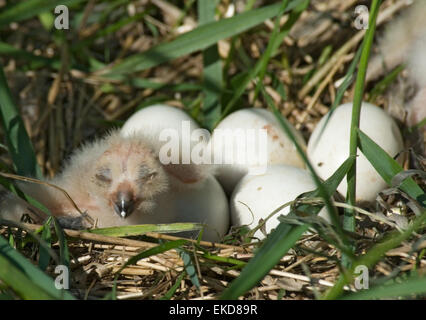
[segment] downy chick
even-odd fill
[[[403,63],[407,65],[409,80],[416,86],[416,95],[405,108],[406,116],[406,123],[409,127],[415,125],[422,121],[426,116],[426,58],[425,54],[426,50],[426,1],[416,0],[408,8],[392,21],[389,21],[378,43],[378,53],[372,57],[368,67],[366,78],[367,81],[373,80]]]
[[[373,80],[396,67],[407,60],[408,53],[418,39],[422,37],[426,32],[426,1],[416,0],[398,16],[387,23],[384,31],[378,41],[377,50],[377,54],[372,57],[369,63],[366,77],[367,81]]]
[[[158,159],[158,147],[155,142],[138,135],[124,137],[119,131],[114,131],[101,139],[86,145],[73,154],[61,173],[49,182],[66,190],[82,212],[87,212],[97,223],[97,227],[105,227],[152,223],[195,222],[206,223],[210,228],[205,231],[204,240],[217,241],[224,235],[228,227],[229,214],[225,194],[216,181],[212,181],[205,167],[199,167],[195,165],[163,165]],[[20,187],[23,191],[43,204],[66,225],[68,220],[69,227],[88,227],[80,214],[62,192],[51,187],[21,182]]]
[[[155,196],[168,190],[169,186],[165,171],[159,164],[150,146],[135,138],[123,139],[118,132],[112,132],[102,139],[87,144],[73,154],[64,167],[63,171],[49,182],[65,190],[75,202],[81,211],[86,211],[93,218],[98,220],[99,227],[136,223],[138,215],[132,213],[139,212],[150,212],[154,206],[154,200]],[[20,188],[27,194],[31,196],[46,206],[54,216],[79,217],[80,215],[71,202],[60,190],[47,186],[28,183],[19,183]]]

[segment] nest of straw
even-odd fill
[[[38,160],[46,176],[54,176],[60,168],[63,160],[82,142],[104,132],[110,127],[122,123],[140,104],[160,100],[180,108],[187,107],[191,101],[197,101],[197,92],[167,90],[141,89],[72,69],[67,73],[65,66],[57,72],[43,70],[23,72],[16,69],[18,61],[12,57],[4,59],[5,70],[12,92],[20,106],[27,130],[33,142]],[[286,88],[289,96],[285,100],[273,84],[274,80],[267,75],[264,81],[266,89],[284,116],[308,138],[319,119],[327,112],[336,95],[335,83],[343,77],[363,36],[363,31],[357,31],[352,26],[351,8],[365,1],[324,1],[316,0],[311,3],[284,41],[287,60],[280,64],[271,64],[268,68]],[[241,266],[250,260],[261,243],[245,243],[237,230],[231,230],[227,240],[219,244],[190,242],[181,248],[191,259],[192,275],[188,271],[181,251],[172,250],[151,256],[123,269],[116,281],[118,299],[159,299],[171,293],[171,299],[217,299],[228,285],[240,274]],[[64,229],[68,239],[72,273],[70,289],[75,296],[82,299],[99,299],[110,293],[114,285],[116,273],[128,259],[167,240],[177,240],[174,236],[152,233],[136,238],[117,238]],[[335,283],[340,273],[337,261],[342,260],[339,251],[316,234],[310,234],[302,237],[258,285],[244,295],[243,299],[312,299]],[[171,8],[161,8],[161,14],[146,17],[160,32],[155,36],[145,30],[146,26],[136,22],[127,25],[105,39],[98,41],[91,54],[100,56],[105,45],[111,48],[111,64],[130,53],[143,51],[157,44],[177,36],[180,31],[174,27],[177,15]],[[402,195],[384,193],[374,206],[360,208],[358,214],[357,233],[353,235],[358,253],[365,252],[388,232],[408,221],[413,214]],[[426,270],[426,261],[421,253],[426,246],[426,241],[418,234],[411,240],[392,250],[376,265],[371,276],[390,276],[394,271]],[[161,80],[171,86],[183,83],[196,83],[202,73],[202,55],[195,53],[142,72],[141,77]],[[17,31],[8,35],[7,42],[41,55],[52,56],[60,50],[37,20],[31,20],[12,26]],[[240,47],[255,61],[266,48],[273,22],[268,19],[264,24],[239,37]],[[405,7],[400,1],[386,0],[378,20],[379,28]],[[73,42],[93,34],[102,27],[83,19]],[[418,156],[418,137],[406,137],[406,145],[414,151],[405,158],[404,169],[413,168],[413,158]],[[26,239],[27,231],[3,225],[0,234],[6,236],[13,234],[16,239]],[[253,107],[265,107],[262,101],[254,100],[254,85],[249,85],[245,103]],[[19,250],[35,262],[38,256],[37,246],[29,243]],[[229,77],[245,70],[241,61],[231,61],[228,68]],[[387,109],[390,97],[386,92],[376,97],[376,104]],[[219,54],[225,58],[229,53],[230,41],[219,41]],[[89,1],[85,14],[101,10],[101,3]],[[194,27],[195,16],[189,12],[183,25],[190,29]],[[222,0],[218,9],[224,16],[232,2]],[[339,49],[322,61],[322,54],[327,46]],[[352,101],[354,88],[350,87],[341,102]],[[9,158],[4,151],[0,158],[5,165],[12,166]],[[67,62],[67,48],[61,51],[62,64]],[[303,79],[314,69],[316,74],[306,83]],[[26,230],[35,230],[37,226],[25,224]],[[46,272],[54,275],[53,262]],[[139,1],[134,7],[147,5],[145,1]],[[56,242],[51,248],[57,252],[60,248]],[[425,188],[426,182],[418,178],[418,183]],[[401,114],[401,110],[393,110],[393,116]],[[199,286],[194,284],[194,276],[199,280]],[[153,1],[155,6],[162,1]]]

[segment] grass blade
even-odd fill
[[[259,63],[258,83],[262,83],[267,70],[268,64],[269,61],[290,31],[293,25],[296,23],[300,16],[306,9],[310,2],[309,0],[306,0],[294,8],[284,26],[280,32],[280,22],[282,14],[281,11],[276,19],[274,29],[269,40],[268,46],[266,50],[263,54],[261,59]],[[256,100],[258,95],[259,90],[259,86],[256,86],[254,97],[254,100]],[[288,1],[283,1],[283,11],[286,8]]]
[[[292,226],[281,222],[276,229],[270,234],[263,245],[254,257],[242,271],[240,275],[225,291],[220,299],[236,299],[258,283],[281,258],[289,250],[305,231],[309,229],[310,225]],[[336,224],[336,228],[343,243],[347,243],[346,237],[340,227],[335,210],[330,201],[330,197],[335,191],[329,193],[325,188],[309,162],[306,155],[296,140],[287,123],[282,119],[280,114],[269,95],[260,83],[260,89],[268,105],[273,111],[283,130],[294,143],[299,154],[308,166],[318,188],[319,197],[323,198],[332,219]],[[346,173],[348,162],[354,161],[353,157],[344,164],[345,168],[340,167],[333,177],[333,183],[336,188]],[[333,185],[330,181],[327,186]],[[338,171],[340,177],[336,177]],[[317,214],[321,208],[317,208]]]
[[[398,75],[405,69],[405,65],[400,65],[389,73],[386,77],[375,85],[373,89],[369,92],[367,101],[372,103],[374,104],[377,97],[381,94],[388,88],[391,83],[395,81]]]
[[[346,236],[345,236],[338,220],[337,215],[335,208],[332,204],[330,198],[332,194],[328,194],[320,178],[319,178],[301,146],[299,144],[290,127],[287,122],[283,120],[281,115],[270,96],[266,91],[262,85],[260,85],[260,89],[269,107],[273,112],[276,118],[280,124],[283,130],[293,143],[298,153],[304,162],[308,169],[318,189],[318,196],[323,199],[328,212],[337,230],[337,231],[344,243],[348,243],[347,242]]]
[[[276,264],[288,251],[300,237],[303,233],[309,229],[309,225],[299,226],[291,226],[281,222],[276,229],[270,234],[263,245],[242,271],[239,277],[232,282],[230,286],[225,291],[220,299],[236,299],[257,284]],[[341,181],[342,181],[354,160],[353,158],[349,158],[338,169],[324,184],[325,189],[329,195],[333,194],[336,190]],[[321,210],[317,207],[313,208],[317,211],[311,213],[316,214]],[[315,197],[319,192],[318,190],[312,193]]]
[[[61,264],[67,266],[68,268],[70,264],[69,251],[67,241],[65,234],[57,219],[56,218],[52,216],[52,222],[53,222],[56,235],[58,238],[60,250],[60,260]]]
[[[361,105],[363,99],[365,78],[372,44],[376,27],[376,20],[378,13],[381,0],[373,0],[370,11],[369,24],[362,45],[362,50],[355,87],[355,91],[352,110],[352,117],[351,121],[349,154],[352,156],[356,156],[358,147],[358,138],[357,129],[360,123]],[[347,203],[351,206],[356,206],[356,159],[355,162],[349,171],[347,177],[348,188],[347,189]],[[355,217],[354,212],[351,208],[345,211],[343,226],[344,229],[353,232],[355,231]],[[348,262],[344,257],[344,263]]]
[[[0,279],[14,289],[26,299],[64,299],[69,300],[74,298],[71,294],[66,291],[56,289],[53,280],[46,275],[39,269],[31,263],[19,253],[11,247],[5,239],[0,236],[0,265],[2,266],[0,269]]]
[[[240,14],[231,18],[205,24],[193,30],[178,37],[173,41],[161,44],[145,52],[128,57],[108,71],[105,76],[113,78],[125,74],[129,74],[151,68],[160,64],[194,52],[199,50],[203,50],[223,39],[228,38],[241,33],[261,23],[267,19],[277,16],[281,3],[267,6]],[[293,0],[288,6],[287,11],[291,10],[305,0]]]
[[[349,168],[353,165],[355,157],[350,155],[340,166],[332,176],[323,183],[323,186],[327,193],[327,194],[332,195],[336,190],[338,186],[342,180],[349,170]],[[315,198],[321,195],[318,187],[316,190],[303,194],[303,197],[308,197]],[[299,209],[303,211],[305,207],[312,207],[309,205],[303,204],[298,206]]]
[[[44,290],[31,281],[30,279],[8,260],[3,256],[2,256],[0,251],[0,263],[1,267],[0,274],[0,278],[14,290],[21,298],[29,300],[50,300],[55,298],[49,294]]]
[[[167,292],[160,300],[169,300],[172,298],[186,274],[185,272],[182,272],[177,279],[175,283]]]
[[[0,115],[2,124],[5,134],[9,152],[12,158],[16,172],[20,175],[31,176],[41,179],[42,177],[41,170],[38,165],[32,145],[16,106],[13,101],[1,64],[0,65]]]
[[[357,266],[363,265],[370,269],[384,256],[386,252],[400,245],[404,241],[412,237],[413,233],[423,227],[426,220],[426,210],[420,216],[416,218],[404,232],[395,231],[388,234],[382,242],[377,244],[364,255],[358,259],[358,261],[352,264],[351,269],[346,274],[342,274],[334,286],[326,294],[324,298],[333,300],[339,298],[343,292],[343,287],[354,280],[354,271]]]
[[[176,249],[178,252],[180,256],[183,261],[185,270],[189,277],[193,285],[199,290],[200,290],[200,282],[197,274],[196,269],[190,255],[187,251],[180,249]]]
[[[44,271],[46,270],[49,264],[50,260],[50,252],[49,252],[42,246],[40,246],[39,253],[39,268]],[[51,218],[49,218],[49,220],[42,226],[42,230],[41,239],[45,241],[47,246],[51,249],[52,236],[50,228],[50,224]]]
[[[309,1],[302,1],[295,6],[294,7],[295,12],[292,12],[288,22],[285,24],[283,32],[279,32],[279,23],[280,19],[284,13],[290,10],[292,3],[287,5],[288,1],[283,1],[282,7],[278,7],[279,11],[274,29],[272,33],[271,38],[265,51],[261,58],[251,70],[246,75],[240,82],[229,102],[226,105],[219,120],[222,119],[230,113],[244,92],[249,83],[259,74],[261,78],[263,77],[262,72],[266,72],[266,68],[273,53],[277,48],[286,34],[289,32],[292,26],[297,20],[301,13],[300,10],[306,7]],[[255,94],[257,94],[257,90],[259,90],[259,85],[263,82],[258,81]]]
[[[256,254],[241,272],[241,273],[223,293],[220,299],[225,300],[237,299],[239,297],[256,285],[276,264],[288,251],[300,237],[303,233],[309,229],[309,225],[306,225],[294,227],[283,223],[280,223],[276,229],[268,236],[265,242]]]
[[[19,3],[15,5],[4,8],[0,15],[0,27],[8,24],[12,22],[17,22],[34,17],[35,16],[46,11],[54,9],[56,6],[61,5],[71,6],[80,3],[86,0],[26,0]]]
[[[29,69],[37,69],[45,66],[50,67],[56,69],[60,69],[60,63],[59,59],[53,58],[49,58],[35,55],[22,49],[18,49],[9,44],[4,42],[0,42],[0,54],[3,56],[8,56],[13,57],[17,59],[21,59],[29,63]]]
[[[203,91],[204,95],[203,108],[203,126],[211,130],[216,122],[220,118],[221,110],[221,94],[223,85],[222,76],[222,63],[219,55],[217,42],[204,50],[203,55],[203,70],[204,76]],[[215,21],[215,12],[217,1],[215,0],[198,0],[198,10],[199,24],[200,26]]]
[[[361,151],[389,186],[392,186],[392,179],[399,173],[403,171],[403,168],[378,145],[358,128],[358,134],[360,143],[359,147]],[[416,200],[423,208],[426,208],[426,194],[415,182],[412,178],[407,178],[400,184],[399,188],[406,193],[412,198]]]
[[[363,290],[359,292],[348,295],[342,298],[345,300],[358,300],[377,299],[390,298],[405,297],[412,296],[416,294],[426,294],[426,277],[412,276],[400,283],[394,283],[386,285],[374,287],[367,290]]]
[[[85,232],[108,236],[117,237],[122,237],[142,235],[148,232],[169,233],[179,232],[186,231],[199,230],[203,227],[199,224],[195,223],[173,223],[169,224],[157,224],[133,225],[117,227],[112,227],[95,229],[85,230]]]
[[[346,91],[352,83],[354,77],[354,73],[359,61],[363,47],[361,45],[360,47],[357,51],[355,56],[349,67],[347,72],[341,85],[338,87],[335,99],[331,107],[330,106],[330,110],[327,114],[326,122],[321,131],[319,137],[321,137],[332,115],[335,110],[340,104],[343,97]]]

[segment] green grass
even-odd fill
[[[8,149],[13,162],[15,171],[21,175],[31,176],[41,178],[41,170],[36,160],[33,148],[16,105],[13,100],[4,74],[2,65],[0,63],[0,114],[2,126],[5,133]]]
[[[199,224],[193,223],[175,223],[171,224],[165,224],[149,225],[151,224],[143,225],[136,225],[116,227],[101,228],[86,230],[86,232],[102,235],[116,237],[124,237],[142,235],[148,232],[169,233],[183,232],[184,231],[200,230],[203,227]]]
[[[116,298],[117,282],[122,270],[142,259],[170,250],[177,250],[184,262],[184,271],[180,273],[162,298],[166,300],[173,298],[182,282],[187,278],[198,290],[201,284],[195,267],[198,258],[241,270],[240,276],[231,282],[221,295],[220,299],[238,299],[257,285],[290,249],[294,249],[297,243],[308,229],[317,227],[300,217],[315,216],[325,205],[333,223],[333,234],[322,233],[318,228],[320,235],[344,257],[344,263],[336,262],[340,272],[338,280],[331,289],[316,296],[326,299],[377,299],[393,297],[409,297],[426,293],[425,278],[414,272],[399,275],[380,285],[381,278],[374,280],[370,289],[348,294],[344,292],[344,286],[353,283],[356,265],[366,265],[371,271],[388,251],[399,246],[417,233],[424,232],[426,216],[426,194],[410,174],[398,180],[404,172],[401,166],[359,129],[361,103],[365,96],[364,80],[375,32],[375,24],[381,0],[373,0],[370,7],[370,27],[346,72],[344,80],[331,103],[331,110],[338,106],[355,79],[355,85],[350,146],[350,156],[325,183],[317,176],[304,151],[298,143],[265,86],[267,80],[284,101],[290,99],[292,92],[286,92],[298,83],[285,86],[269,68],[278,65],[284,70],[292,57],[287,55],[283,41],[310,4],[309,0],[285,0],[255,8],[255,1],[247,1],[245,11],[230,18],[216,20],[219,2],[215,0],[186,1],[178,25],[193,7],[197,5],[198,26],[192,31],[162,41],[159,26],[147,19],[147,15],[158,13],[152,8],[129,17],[124,9],[116,20],[109,22],[107,13],[118,12],[127,1],[105,1],[105,12],[94,14],[90,19],[103,27],[75,44],[76,34],[71,30],[67,38],[52,29],[52,41],[59,49],[63,46],[69,48],[70,68],[98,76],[104,83],[102,90],[112,94],[119,91],[122,84],[134,90],[151,90],[157,94],[136,105],[135,110],[157,102],[166,101],[179,94],[183,105],[205,128],[212,129],[228,114],[247,104],[247,93],[254,93],[254,101],[260,102],[274,113],[286,135],[295,143],[297,150],[314,178],[317,188],[300,196],[306,201],[292,206],[288,216],[280,218],[280,224],[257,249],[255,256],[248,261],[213,254],[198,244],[191,251],[186,240],[160,241],[157,246],[137,254],[124,263],[115,275],[114,288],[106,298]],[[357,256],[350,234],[357,229],[353,210],[346,210],[343,224],[339,221],[338,212],[331,199],[341,181],[347,176],[349,205],[355,206],[356,169],[356,152],[358,147],[390,187],[396,188],[418,211],[406,230],[389,232],[364,253]],[[39,249],[38,262],[34,264],[19,252],[22,248],[13,237],[6,239],[0,235],[0,278],[7,288],[3,293],[0,288],[0,297],[10,297],[9,291],[24,299],[75,299],[69,292],[56,289],[52,278],[44,273],[52,263],[69,265],[70,255],[67,237],[53,216],[35,234],[32,241]],[[41,170],[37,162],[33,148],[19,113],[19,108],[13,100],[2,66],[0,66],[0,116],[5,139],[15,173],[42,179]],[[11,22],[24,22],[38,17],[46,30],[51,29],[52,17],[50,13],[57,4],[70,5],[75,12],[71,25],[80,26],[87,1],[80,0],[60,1],[28,0],[6,7],[0,14],[0,31],[7,28]],[[98,52],[93,49],[100,39],[107,39],[135,22],[143,22],[160,43],[143,52],[129,52],[117,61],[112,61],[112,55],[108,48]],[[150,78],[152,71],[179,58],[188,57],[202,53],[202,73],[197,81],[173,84]],[[23,65],[17,66],[25,70],[57,72],[61,67],[60,55],[48,58],[37,55],[25,48],[17,48],[6,42],[0,42],[0,54],[7,58],[13,57]],[[201,229],[199,224],[172,224],[168,225],[145,225],[98,229],[85,231],[112,237],[139,236],[147,232],[173,232]],[[245,36],[266,35],[262,25],[268,18],[273,20],[273,30],[266,34],[269,40],[257,59],[253,59],[241,43]],[[393,71],[370,92],[369,99],[376,99],[403,68]],[[223,60],[218,53],[218,41],[232,38],[229,56]],[[321,51],[317,65],[322,65],[335,48],[328,46]],[[59,244],[59,255],[53,259],[52,248],[57,240]],[[238,72],[229,76],[228,72],[234,62],[239,68]],[[305,83],[315,72],[313,68],[304,78]],[[321,204],[309,203],[314,199],[321,199]],[[279,23],[285,14],[288,18],[284,24]],[[31,199],[25,198],[31,203],[45,210]],[[301,221],[301,225],[291,223],[291,219]],[[15,190],[13,185],[5,182],[7,188]]]
[[[74,297],[65,290],[57,290],[54,284],[54,281],[24,257],[11,247],[4,238],[0,236],[0,265],[2,266],[0,269],[0,279],[12,288],[21,297],[25,299],[74,299]]]
[[[371,12],[369,18],[369,25],[362,44],[362,50],[360,60],[355,87],[355,91],[352,110],[352,116],[350,134],[350,141],[349,154],[352,156],[356,156],[358,147],[358,137],[357,128],[359,128],[361,110],[361,106],[364,94],[364,85],[371,48],[373,41],[376,25],[376,21],[381,0],[373,0],[370,10]],[[347,178],[348,189],[346,198],[349,205],[355,206],[356,202],[356,159],[348,173]],[[344,223],[344,228],[349,231],[354,232],[355,230],[355,216],[353,210],[345,210]]]
[[[204,96],[203,99],[203,126],[211,130],[212,130],[216,121],[220,116],[222,109],[221,103],[222,97],[223,85],[222,62],[220,59],[217,42],[203,51],[203,92]],[[209,23],[214,22],[215,18],[216,7],[218,2],[217,0],[198,0],[197,6],[198,10],[199,26]]]
[[[31,0],[29,1],[23,1],[17,4],[12,4],[2,10],[0,14],[0,27],[3,27],[9,23],[14,22],[19,22],[33,17],[44,12],[49,11],[55,8],[56,6],[61,5],[71,6],[80,3],[84,2],[84,0]]]
[[[289,31],[309,3],[309,1],[300,1],[290,13],[290,18],[280,31],[279,21],[282,16],[290,7],[289,1],[283,1],[282,7],[278,8],[278,16],[276,19],[273,32],[272,32],[270,41],[264,53],[255,66],[246,73],[240,81],[231,99],[225,106],[220,118],[217,119],[215,126],[225,117],[234,110],[236,105],[240,98],[244,93],[249,83],[259,76],[259,80],[258,83],[260,83],[266,72],[266,68],[272,55],[282,41],[285,35],[287,35]]]
[[[281,4],[279,3],[256,9],[254,9],[231,18],[204,24],[193,30],[178,37],[173,41],[162,43],[144,53],[139,54],[135,54],[127,58],[107,72],[107,76],[114,78],[151,68],[160,64],[197,51],[205,49],[221,40],[241,33],[263,22],[267,19],[276,16],[280,11]],[[304,2],[299,0],[293,0],[287,8],[289,10]]]

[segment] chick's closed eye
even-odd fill
[[[95,175],[96,180],[97,184],[106,185],[107,185],[111,184],[112,180],[112,177],[111,170],[108,168],[103,167],[105,168],[100,168]]]
[[[151,168],[150,168],[146,165],[144,164],[140,166],[138,174],[138,178],[143,181],[151,180],[158,175],[158,173],[155,169]]]

